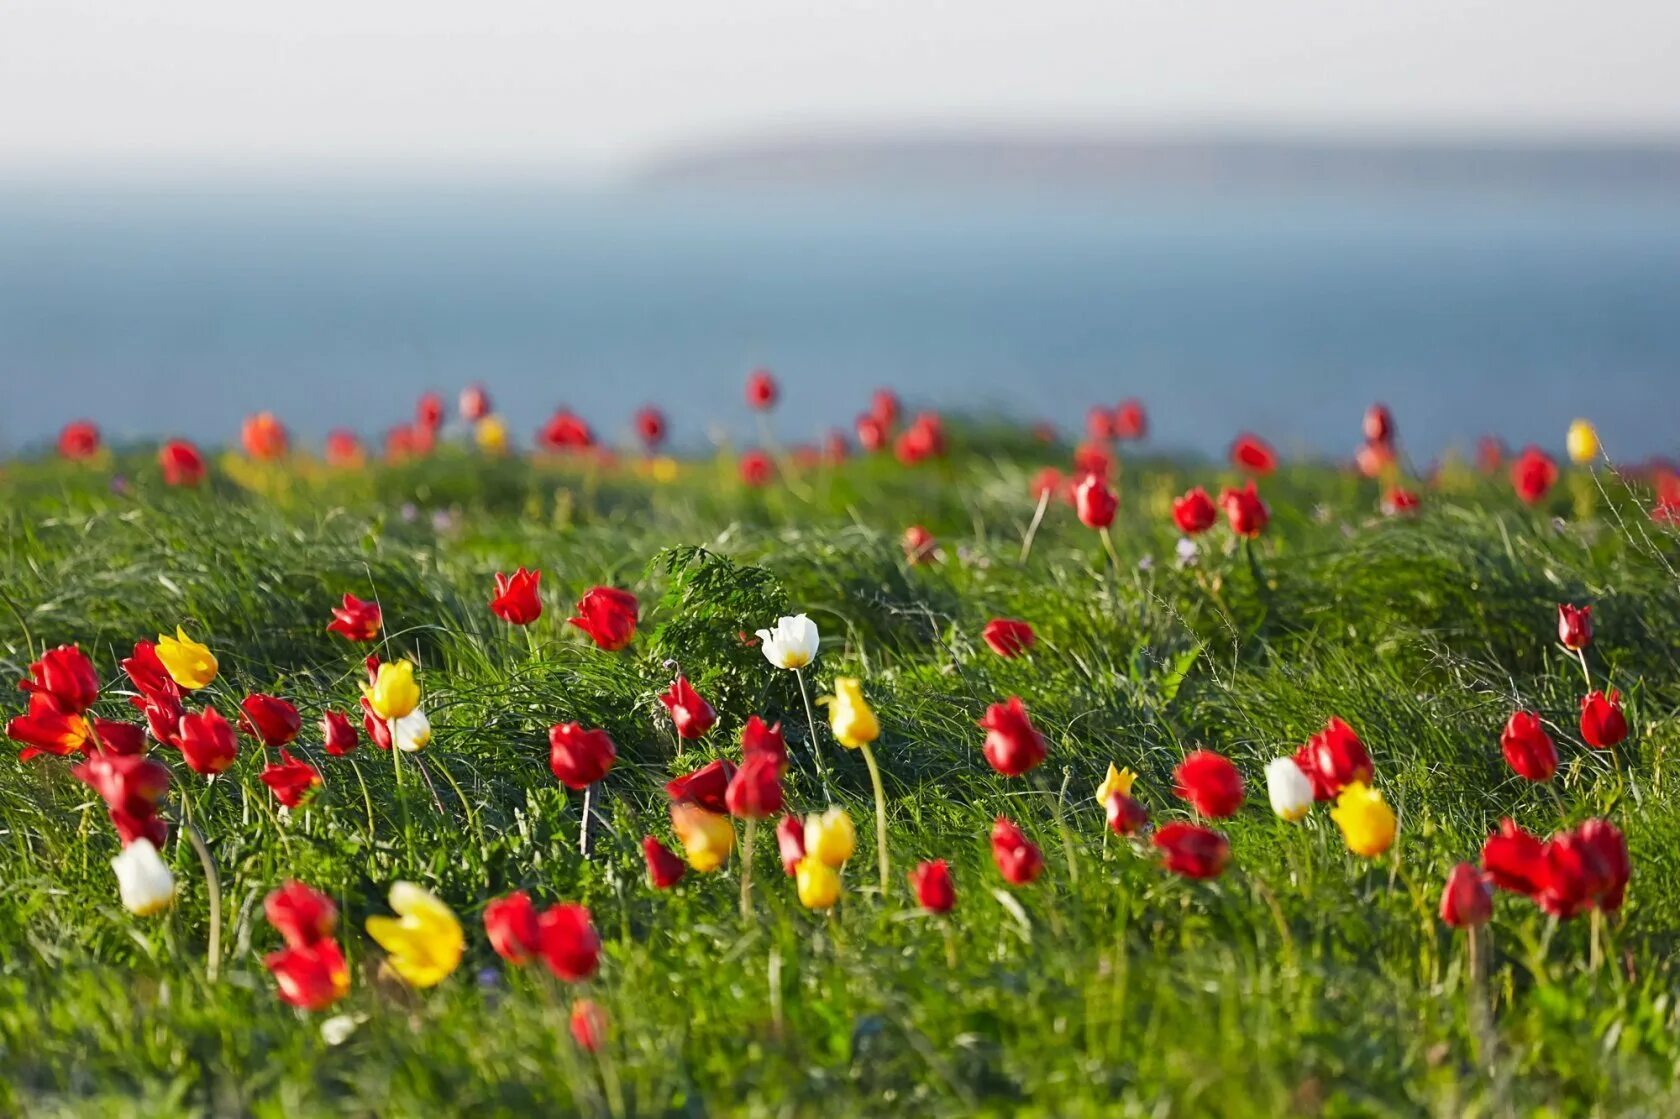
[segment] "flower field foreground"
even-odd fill
[[[859,444],[661,458],[667,421],[651,408],[635,418],[645,451],[607,454],[581,418],[559,412],[524,457],[480,390],[456,436],[433,398],[376,465],[347,432],[313,458],[266,412],[246,423],[239,451],[105,448],[92,425],[67,427],[57,462],[15,461],[0,472],[0,668],[23,685],[0,703],[14,757],[0,763],[0,1113],[208,1115],[1334,1115],[1679,1114],[1680,844],[1680,553],[1672,472],[1616,469],[1573,430],[1565,466],[1538,448],[1405,481],[1389,415],[1373,408],[1355,467],[1292,463],[1248,433],[1223,463],[1165,461],[1134,449],[1148,430],[1140,404],[1103,416],[1080,447],[1000,426],[903,416],[885,393],[856,425]],[[748,387],[752,407],[773,408],[780,389],[767,378]]]

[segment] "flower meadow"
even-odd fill
[[[1561,429],[1559,452],[1482,442],[1470,459],[1412,463],[1387,408],[1352,418],[1349,462],[1292,461],[1251,431],[1218,463],[1158,456],[1142,401],[1096,407],[1079,433],[908,409],[882,389],[854,422],[805,446],[775,440],[678,456],[666,441],[700,420],[642,407],[611,435],[565,409],[521,434],[475,385],[451,405],[433,393],[378,443],[344,429],[306,449],[273,414],[253,414],[230,446],[108,446],[94,422],[67,424],[52,455],[6,464],[0,638],[16,689],[2,709],[15,760],[0,765],[0,1110],[18,1114],[1147,1115],[1675,1114],[1679,814],[1667,771],[1680,705],[1680,476],[1662,463],[1617,464],[1585,420]],[[757,370],[739,407],[766,417],[798,395]]]

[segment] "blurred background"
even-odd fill
[[[1658,0],[1492,2],[996,0],[796,3],[791,0],[642,0],[594,5],[518,0],[230,4],[222,0],[7,0],[0,21],[0,443],[9,451],[49,441],[65,421],[86,415],[116,440],[173,435],[232,441],[244,414],[271,408],[305,441],[341,425],[374,432],[407,418],[420,391],[483,381],[523,442],[557,405],[578,410],[605,438],[628,438],[631,412],[647,401],[664,406],[679,446],[753,431],[740,386],[750,367],[769,366],[785,390],[775,423],[788,440],[848,428],[875,386],[895,386],[910,403],[1081,427],[1086,406],[1138,395],[1149,406],[1156,448],[1214,453],[1248,427],[1290,452],[1350,456],[1366,404],[1386,400],[1413,455],[1430,456],[1486,433],[1556,447],[1573,416],[1594,418],[1613,459],[1675,452],[1680,404],[1680,5]]]

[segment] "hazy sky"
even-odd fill
[[[989,122],[1357,130],[1680,133],[1680,1],[1652,0],[1479,2],[1475,0],[825,0],[598,0],[283,0],[0,0],[0,167],[33,169],[86,161],[195,159],[237,164],[299,159],[461,161],[460,165],[614,165],[656,151],[745,134],[790,132],[814,126]]]

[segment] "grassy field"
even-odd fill
[[[32,1115],[1039,1115],[1044,1116],[1677,1115],[1680,806],[1669,770],[1680,733],[1680,543],[1609,470],[1569,472],[1538,508],[1518,503],[1507,480],[1447,468],[1413,517],[1381,516],[1375,483],[1323,466],[1287,466],[1260,483],[1274,517],[1250,557],[1221,523],[1181,567],[1169,499],[1236,480],[1224,466],[1125,459],[1113,566],[1098,537],[1055,501],[1023,563],[1032,475],[1069,454],[1000,428],[958,430],[950,457],[909,470],[882,456],[747,489],[727,462],[689,463],[658,479],[647,469],[489,460],[449,447],[424,462],[352,472],[217,459],[199,490],[166,489],[146,452],[101,465],[14,462],[0,476],[0,672],[18,680],[43,647],[77,641],[100,669],[102,715],[132,719],[118,665],[136,643],[182,624],[216,651],[222,674],[204,696],[230,717],[247,691],[289,696],[305,716],[298,749],[325,777],[309,806],[284,814],[258,777],[263,750],[248,738],[231,773],[210,784],[158,747],[175,774],[165,815],[197,822],[218,865],[224,914],[218,976],[208,977],[206,881],[179,825],[164,848],[181,893],[164,915],[133,917],[119,903],[109,860],[120,848],[99,802],[55,756],[0,764],[0,1114]],[[713,756],[739,757],[738,728],[754,713],[783,721],[794,755],[787,800],[799,812],[823,807],[797,684],[739,637],[794,611],[809,613],[824,635],[811,683],[857,675],[880,718],[893,889],[877,894],[873,797],[864,763],[819,727],[816,742],[859,829],[842,904],[829,916],[803,909],[761,827],[752,917],[741,917],[736,863],[655,892],[642,865],[641,837],[672,835],[663,782]],[[1626,906],[1603,923],[1595,962],[1592,920],[1552,921],[1526,899],[1500,893],[1489,925],[1485,1022],[1466,969],[1465,939],[1436,916],[1444,877],[1508,816],[1540,834],[1599,815],[1626,830],[1634,872]],[[1109,834],[1093,792],[1110,762],[1131,767],[1155,825],[1190,815],[1172,793],[1174,765],[1201,744],[1232,757],[1249,783],[1224,876],[1202,883],[1167,874],[1152,847]],[[1393,850],[1370,861],[1350,856],[1323,806],[1295,825],[1268,810],[1262,771],[1334,716],[1360,731],[1401,828]],[[366,652],[323,629],[343,592],[382,603],[382,656],[416,659],[436,737],[422,754],[324,756],[317,727],[324,708],[354,710]],[[261,957],[279,945],[260,902],[287,877],[335,896],[353,988],[332,1010],[310,1015],[281,1004]],[[481,925],[486,901],[522,886],[540,903],[586,903],[606,944],[600,973],[576,989],[497,959]],[[397,879],[427,884],[461,916],[469,947],[455,975],[426,992],[396,984],[363,927]],[[1556,643],[1557,603],[1591,603],[1599,633],[1588,663],[1623,693],[1633,733],[1616,752],[1586,750],[1576,726],[1582,666]],[[548,770],[548,726],[574,720],[611,731],[620,761],[595,794],[599,817],[588,861],[578,851],[579,802]],[[985,707],[1019,694],[1049,743],[1049,760],[1029,777],[1001,778],[981,758]],[[565,623],[577,596],[601,583],[638,595],[642,624],[628,650],[606,654]],[[1518,779],[1500,756],[1499,730],[1518,706],[1543,713],[1563,762],[1549,788]],[[719,727],[679,759],[660,694],[678,666],[719,711]],[[1032,886],[1008,887],[992,863],[987,833],[1003,812],[1043,846],[1047,870]],[[521,630],[489,613],[493,574],[540,567],[545,613]],[[948,924],[918,911],[904,874],[930,857],[950,861],[958,899]],[[1040,637],[1031,655],[1005,660],[979,640],[988,618],[1028,619]],[[595,1055],[574,1044],[566,1021],[579,995],[606,1009],[611,1037]],[[900,538],[915,523],[939,541],[932,562],[908,564]]]

